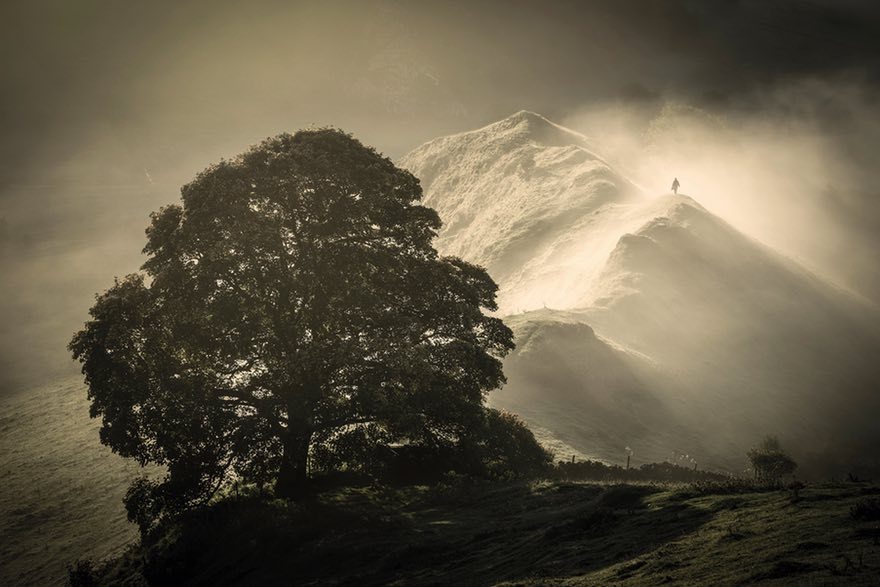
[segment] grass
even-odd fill
[[[432,488],[353,488],[325,493],[312,503],[299,505],[250,496],[226,500],[168,527],[149,548],[137,547],[104,568],[104,582],[137,581],[142,574],[159,583],[215,584],[488,585],[654,585],[666,583],[695,585],[774,584],[879,584],[880,555],[875,522],[852,518],[849,511],[874,490],[863,483],[808,485],[795,497],[789,490],[751,490],[745,485],[713,493],[703,484],[697,490],[680,486],[606,484],[545,481],[497,485],[460,482]]]
[[[59,585],[65,582],[67,562],[90,556],[98,558],[117,555],[137,536],[137,528],[128,523],[121,500],[130,481],[143,472],[134,462],[115,455],[98,441],[99,421],[89,419],[86,392],[79,376],[0,398],[0,580],[0,585]]]

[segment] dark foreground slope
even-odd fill
[[[528,484],[476,485],[448,484],[435,489],[415,488],[400,490],[364,488],[326,494],[315,503],[300,506],[250,497],[235,498],[188,516],[166,529],[149,548],[138,548],[101,570],[103,584],[121,581],[205,585],[415,585],[654,585],[658,584],[721,585],[748,583],[789,584],[876,584],[880,579],[880,549],[876,522],[853,519],[849,511],[857,503],[876,498],[878,488],[860,484],[808,486],[797,499],[790,491],[736,492],[734,485],[706,491],[706,486],[672,487],[541,482]]]

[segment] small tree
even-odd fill
[[[245,480],[274,481],[280,496],[301,496],[307,481],[309,455],[315,442],[335,436],[330,432],[371,423],[387,442],[457,438],[482,419],[484,395],[504,382],[500,358],[513,348],[511,330],[481,310],[495,310],[496,285],[484,270],[456,258],[438,256],[431,243],[441,222],[434,211],[418,204],[422,194],[418,179],[350,136],[336,130],[314,130],[271,138],[237,158],[211,166],[182,189],[182,205],[171,205],[154,214],[147,235],[145,273],[125,277],[97,299],[85,328],[74,336],[69,348],[82,366],[89,389],[92,417],[102,417],[101,440],[120,455],[167,466],[168,475],[160,485],[139,484],[132,492],[131,515],[138,520],[155,515],[154,507],[179,508],[203,500],[234,475]]]
[[[533,433],[519,416],[508,412],[490,409],[486,411],[484,424],[476,429],[469,440],[475,445],[472,451],[480,460],[480,466],[488,475],[499,478],[532,477],[547,473],[553,461],[553,454],[542,446],[536,439]]]
[[[768,482],[775,482],[784,477],[792,476],[797,467],[796,462],[783,451],[781,444],[776,436],[767,436],[758,446],[751,449],[747,453],[756,479]]]

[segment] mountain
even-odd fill
[[[572,447],[579,447],[578,455],[584,454],[606,461],[620,460],[628,446],[639,446],[639,459],[661,462],[673,452],[699,452],[700,440],[691,434],[670,434],[669,424],[676,419],[674,408],[663,395],[656,393],[658,383],[667,375],[644,355],[622,348],[600,336],[585,322],[586,316],[577,312],[539,310],[509,317],[505,320],[513,329],[518,346],[504,366],[509,382],[502,391],[491,396],[490,404],[513,412],[547,429],[553,437]],[[557,455],[567,458],[568,452]]]
[[[440,251],[485,266],[499,283],[499,306],[517,334],[518,348],[507,361],[508,387],[492,396],[494,405],[511,408],[584,453],[612,459],[630,445],[646,459],[682,451],[725,468],[742,467],[744,451],[766,434],[777,434],[813,473],[879,465],[871,449],[880,439],[880,428],[872,414],[880,413],[880,401],[873,385],[880,374],[873,358],[880,349],[880,319],[874,306],[814,274],[744,234],[685,195],[648,195],[599,155],[599,143],[524,110],[482,129],[429,141],[400,162],[422,180],[426,203],[438,210],[445,223],[437,241]]]
[[[632,218],[632,202],[646,200],[638,188],[595,153],[588,138],[558,126],[536,114],[524,111],[474,132],[436,139],[412,151],[400,163],[415,173],[425,189],[425,204],[436,209],[445,223],[436,244],[445,253],[461,257],[486,267],[502,287],[498,301],[502,312],[509,313],[548,306],[560,308],[574,306],[579,294],[578,285],[590,279],[617,241],[619,226],[639,227],[642,218]]]

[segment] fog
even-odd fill
[[[880,301],[880,215],[872,154],[879,140],[877,11],[869,2],[679,2],[475,2],[411,3],[388,1],[359,2],[151,3],[148,7],[110,2],[6,2],[0,10],[4,25],[0,155],[0,204],[2,255],[0,394],[74,370],[63,346],[83,321],[94,294],[138,267],[149,212],[178,199],[179,188],[209,163],[235,155],[266,136],[316,125],[339,126],[395,159],[435,136],[476,128],[527,107],[589,135],[649,192],[664,193],[677,175],[684,191],[738,227],[862,295]]]
[[[869,103],[862,86],[848,79],[835,83],[810,79],[779,87],[766,97],[767,102],[761,110],[702,109],[683,101],[669,100],[646,104],[620,103],[587,105],[565,118],[564,125],[584,132],[600,152],[650,194],[669,193],[673,175],[681,181],[680,191],[696,198],[704,206],[745,232],[844,287],[877,301],[880,276],[880,254],[874,243],[880,210],[875,196],[880,174],[863,160],[854,144],[874,144],[880,137],[876,105]],[[816,113],[831,102],[840,110],[837,121]],[[779,104],[796,105],[796,112],[781,112]]]

